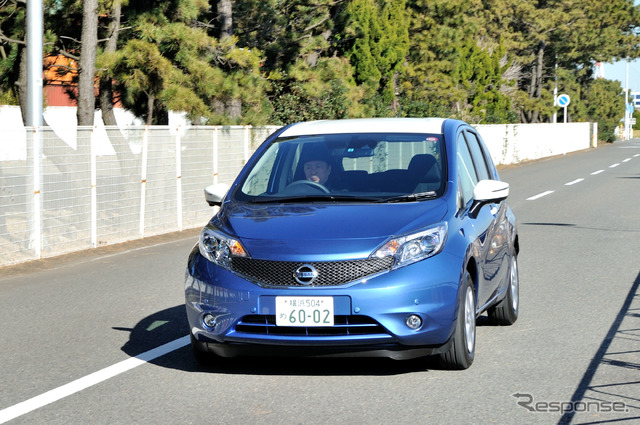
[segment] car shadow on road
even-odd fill
[[[630,233],[640,233],[640,230],[627,228],[623,229],[615,229],[610,227],[604,226],[583,226],[575,224],[570,223],[540,222],[524,222],[520,224],[523,226],[537,226],[560,227],[568,227],[576,229],[581,229],[601,231],[612,231]]]
[[[406,360],[395,360],[384,358],[313,358],[279,357],[245,357],[228,359],[213,357],[211,364],[204,366],[197,363],[191,351],[191,347],[188,345],[154,359],[150,362],[157,366],[189,372],[203,372],[246,375],[288,375],[311,376],[387,376],[442,369],[435,358],[422,358]],[[184,305],[179,305],[158,312],[144,318],[133,328],[112,327],[115,331],[130,331],[130,339],[120,348],[130,356],[135,357],[168,343],[189,335],[189,327],[186,317]],[[480,317],[478,325],[483,326],[483,321]]]
[[[640,394],[637,390],[640,385],[640,274],[638,274],[619,312],[596,353],[586,370],[571,399],[572,408],[564,413],[557,424],[580,424],[613,422],[618,423],[640,423]],[[596,423],[592,421],[593,417],[583,414],[580,409],[589,407],[602,409]],[[614,414],[616,406],[612,403],[618,403],[620,410],[618,415]]]

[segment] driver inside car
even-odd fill
[[[327,181],[331,172],[331,166],[323,159],[311,159],[306,161],[303,168],[305,175],[306,180],[321,184],[326,186]]]

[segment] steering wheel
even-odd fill
[[[312,188],[320,191],[324,193],[330,193],[330,191],[323,185],[319,183],[313,181],[307,180],[297,180],[287,186],[286,191],[290,188],[294,188],[298,186],[308,186]]]

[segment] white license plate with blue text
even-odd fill
[[[334,306],[332,297],[290,297],[278,296],[276,299],[276,326],[304,326],[308,327],[317,326],[334,326]]]

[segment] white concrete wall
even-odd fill
[[[19,160],[26,158],[26,134],[19,106],[0,106],[0,161]],[[77,120],[75,107],[53,107],[49,106],[42,112],[46,122],[60,139],[64,140],[69,146],[75,149],[77,145]],[[108,154],[113,151],[105,130],[100,110],[95,110],[94,123],[102,141],[98,154]],[[115,108],[114,113],[119,127],[136,126],[145,124],[130,112],[120,108]]]
[[[586,149],[597,146],[597,123],[560,123],[558,124],[522,124],[476,125],[488,148],[496,165],[506,165],[553,156]],[[26,159],[26,136],[20,113],[20,108],[16,106],[0,106],[0,161]],[[55,133],[72,147],[76,147],[76,107],[49,107],[43,112],[48,125],[52,127]],[[115,109],[117,122],[119,127],[144,124],[129,112],[121,109]],[[99,154],[108,154],[111,150],[104,128],[100,112],[98,109],[94,121],[100,135],[104,134]],[[170,126],[183,126],[188,123],[182,114],[170,114]]]
[[[481,135],[491,154],[495,164],[506,165],[553,156],[586,149],[597,146],[597,123],[560,123],[556,124],[518,124],[478,125],[474,126]]]

